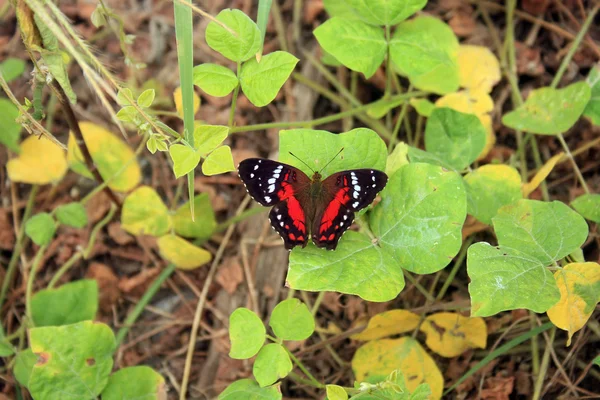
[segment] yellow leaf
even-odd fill
[[[391,310],[373,316],[368,323],[367,328],[361,332],[352,336],[353,339],[367,341],[407,332],[411,331],[417,328],[420,320],[420,316],[409,311],[397,309],[399,310]]]
[[[122,228],[126,231],[134,235],[143,235],[162,236],[171,228],[171,218],[166,207],[159,196],[154,189],[148,186],[142,186],[127,196],[124,202],[121,217]]]
[[[567,265],[561,270],[555,272],[554,276],[561,295],[560,301],[547,311],[548,316],[552,323],[561,329],[568,331],[568,339],[567,346],[570,345],[571,339],[574,333],[581,329],[586,323],[592,314],[600,298],[600,264],[593,262],[587,262],[583,263],[572,263]]]
[[[157,242],[160,254],[165,259],[173,263],[180,269],[189,270],[199,267],[211,261],[212,257],[211,253],[190,243],[182,238],[175,235],[168,234],[159,238]]]
[[[63,150],[44,136],[30,136],[22,142],[20,146],[21,152],[19,156],[8,161],[7,166],[8,177],[13,181],[34,184],[46,184],[59,181],[65,174],[68,168],[64,150]]]
[[[106,129],[90,122],[81,122],[79,125],[85,141],[94,162],[100,174],[111,189],[121,192],[126,192],[137,186],[141,179],[141,171],[134,153],[126,143]],[[76,143],[74,135],[70,133],[67,158],[70,166],[73,171],[88,178],[93,179],[91,172],[87,168],[83,156]]]
[[[458,56],[460,86],[471,89],[479,89],[489,93],[496,84],[500,81],[501,77],[500,66],[497,58],[487,47],[471,45],[461,45],[459,49]]]
[[[530,182],[523,184],[522,189],[524,197],[528,197],[546,178],[550,173],[563,156],[564,153],[561,152],[548,160],[540,169],[531,180]]]
[[[383,380],[393,371],[397,369],[401,370],[406,380],[407,389],[412,392],[422,383],[429,383],[431,390],[431,399],[441,399],[443,387],[443,378],[441,373],[434,361],[421,346],[417,341],[409,337],[403,337],[399,339],[383,339],[368,342],[357,350],[352,360],[352,367],[357,381],[375,383]]]
[[[487,329],[484,319],[479,317],[469,318],[456,313],[442,312],[427,317],[419,329],[426,334],[426,344],[431,350],[444,357],[455,357],[472,348],[485,348],[487,340]]]
[[[491,150],[494,146],[496,142],[496,137],[495,133],[493,129],[491,116],[488,113],[483,115],[479,115],[478,117],[484,126],[486,133],[486,143],[483,150],[478,156],[477,161],[483,159]]]
[[[177,111],[178,115],[183,119],[183,111],[182,94],[182,90],[180,86],[174,90],[173,96]],[[198,110],[200,106],[200,99],[198,95],[193,91],[193,114],[195,115]]]

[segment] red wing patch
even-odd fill
[[[293,196],[284,201],[274,206],[269,215],[271,224],[275,230],[279,233],[283,240],[285,248],[290,250],[297,245],[306,246],[308,239],[306,225],[305,213],[298,200]]]

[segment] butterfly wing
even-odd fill
[[[319,208],[312,229],[312,239],[318,247],[324,247],[330,250],[335,249],[341,236],[350,226],[354,219],[354,212],[361,210],[373,202],[376,196],[385,186],[388,179],[385,173],[377,170],[367,169],[359,169],[339,172],[330,176],[323,181],[324,197],[323,206]]]
[[[269,215],[272,226],[282,237],[285,247],[289,250],[298,245],[305,246],[308,239],[307,235],[306,220],[307,189],[311,182],[308,176],[298,169],[289,165],[267,159],[251,158],[241,162],[238,168],[239,175],[251,197],[264,206],[274,206]]]

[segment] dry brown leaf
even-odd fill
[[[129,234],[121,228],[121,223],[117,221],[109,224],[108,227],[108,233],[111,238],[117,243],[121,245],[126,245],[135,242],[134,237]]]
[[[482,399],[499,400],[508,400],[509,396],[512,392],[514,388],[514,375],[509,377],[495,377],[486,379],[486,385],[490,388],[483,389],[480,394]]]
[[[120,291],[118,285],[118,279],[110,267],[101,263],[95,262],[90,265],[86,274],[86,278],[88,278],[96,280],[99,288],[99,297],[100,309],[105,313],[110,312],[112,306],[116,304],[120,295]]]
[[[4,209],[0,209],[0,249],[8,250],[12,250],[15,242],[15,237],[11,220],[8,215],[8,211]]]
[[[238,257],[228,257],[223,260],[222,266],[220,266],[217,274],[215,280],[220,284],[222,288],[230,294],[235,293],[237,287],[244,279],[243,269],[242,268]]]

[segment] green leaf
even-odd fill
[[[153,188],[146,186],[142,186],[127,196],[124,202],[122,210],[121,219],[122,228],[133,235],[143,235],[162,236],[171,228],[171,221],[168,210],[157,193]]]
[[[273,309],[269,324],[278,338],[285,340],[293,340],[297,341],[307,339],[314,332],[315,326],[313,314],[308,309],[306,305],[295,298],[291,298],[281,302]]]
[[[557,135],[566,131],[572,127],[582,114],[592,94],[589,86],[586,82],[578,82],[561,89],[546,87],[532,91],[523,105],[502,117],[502,124],[514,129],[538,134],[551,135]]]
[[[415,98],[410,99],[410,104],[414,107],[418,114],[424,117],[429,117],[432,113],[435,108],[435,104],[430,101],[426,99]]]
[[[440,166],[445,169],[457,172],[454,168],[445,161],[438,156],[434,154],[420,149],[415,147],[409,146],[408,149],[408,157],[411,163],[425,163]]]
[[[227,137],[229,133],[229,129],[227,126],[213,125],[204,125],[199,123],[195,125],[194,136],[194,140],[195,148],[199,154],[204,155],[209,153],[216,149]]]
[[[478,117],[474,115],[462,113],[449,108],[435,108],[427,122],[425,133],[425,146],[427,151],[434,154],[444,160],[456,170],[462,170],[475,161],[485,146],[486,140],[486,132]]]
[[[583,115],[591,119],[592,123],[598,127],[600,124],[600,64],[596,64],[591,68],[588,76],[586,80],[591,89],[591,97],[584,110]]]
[[[118,119],[123,122],[128,122],[132,123],[136,120],[135,119],[138,114],[137,110],[132,106],[125,106],[118,111],[116,115],[117,119]]]
[[[194,80],[194,84],[211,96],[222,97],[231,93],[238,86],[238,79],[234,73],[230,69],[220,65],[208,63],[195,66],[193,72]]]
[[[385,249],[373,244],[368,236],[349,230],[340,241],[335,251],[325,251],[315,246],[311,243],[304,249],[294,249],[290,254],[288,274],[286,280],[291,288],[300,290],[317,291],[333,291],[350,294],[355,294],[368,301],[384,302],[394,299],[404,287],[404,279],[401,267],[391,254]]]
[[[56,289],[44,289],[34,294],[31,300],[31,310],[33,321],[37,327],[67,325],[83,321],[95,319],[99,301],[98,283],[94,280],[87,279],[67,283]]]
[[[388,177],[392,175],[397,171],[403,166],[409,163],[408,158],[408,150],[409,148],[407,144],[403,142],[399,142],[390,154],[387,159],[385,171]]]
[[[19,115],[19,109],[10,101],[8,99],[0,98],[0,125],[3,129],[0,129],[0,143],[6,146],[7,148],[16,153],[20,153],[19,145],[18,145],[21,128],[21,125],[15,121]]]
[[[396,25],[422,9],[428,0],[397,0],[393,1],[387,0],[345,0],[345,3],[354,8],[355,12],[364,20],[370,24],[383,26],[386,25]]]
[[[40,246],[49,244],[55,233],[56,229],[56,225],[54,220],[50,214],[43,212],[45,213],[39,213],[31,217],[25,224],[25,232],[29,238],[31,238],[34,243]]]
[[[102,392],[102,400],[162,400],[167,398],[164,378],[150,367],[144,366],[136,366],[121,369],[110,376],[107,386]]]
[[[250,379],[244,379],[233,382],[218,396],[218,400],[282,400],[282,395],[276,386],[266,388],[262,388],[254,381]]]
[[[128,88],[121,88],[118,93],[117,96],[117,102],[122,106],[131,106],[131,105],[130,101],[126,98],[128,97],[132,99],[134,98],[132,91]]]
[[[243,91],[251,103],[258,107],[265,106],[275,99],[276,95],[289,77],[299,60],[291,54],[284,51],[277,51],[262,57],[260,64],[255,58],[251,59],[242,65],[240,76],[240,84]]]
[[[322,54],[321,58],[321,62],[325,65],[333,67],[338,67],[342,66],[342,63],[341,63],[332,55],[325,50],[321,48],[321,52]]]
[[[229,331],[231,346],[229,357],[236,359],[247,359],[256,355],[263,345],[266,337],[266,329],[261,319],[253,312],[246,308],[238,308],[230,315],[229,324]]]
[[[344,388],[340,386],[336,385],[326,385],[326,388],[327,400],[346,400],[348,399],[348,395]]]
[[[192,221],[189,202],[187,202],[178,208],[172,218],[174,231],[179,235],[188,238],[204,239],[205,240],[211,237],[217,225],[213,209],[208,194],[204,193],[194,197],[194,209],[195,217]]]
[[[169,147],[169,153],[173,162],[173,170],[176,178],[184,176],[189,172],[194,170],[199,163],[201,158],[201,154],[192,148],[186,145],[174,144]]]
[[[332,17],[341,17],[345,19],[352,20],[361,20],[361,15],[357,14],[356,10],[347,3],[346,0],[323,0],[324,7],[328,14]]]
[[[338,17],[333,17],[314,30],[314,34],[321,46],[336,59],[351,70],[363,73],[366,78],[370,78],[381,65],[384,59],[387,47],[385,36],[383,29],[378,27],[372,26],[360,21],[351,21]]]
[[[32,369],[28,387],[33,398],[37,400],[52,400],[65,398],[65,393],[69,393],[69,398],[79,400],[96,399],[107,384],[109,375],[113,365],[112,357],[116,346],[113,332],[107,325],[90,321],[86,321],[75,324],[57,327],[50,327],[34,328],[29,331],[30,344],[33,352],[39,356],[39,360]]]
[[[394,255],[398,266],[413,272],[421,274],[435,272],[445,267],[458,252],[462,243],[461,230],[466,217],[466,195],[460,176],[454,172],[445,170],[440,167],[428,164],[412,163],[403,167],[392,176],[382,194],[382,201],[372,212],[370,220],[372,231],[379,239],[379,246]]]
[[[235,167],[233,163],[233,159],[230,147],[225,145],[220,147],[219,147],[209,154],[202,164],[202,172],[207,176],[219,174],[232,171],[235,171]]]
[[[316,171],[323,169],[321,172],[324,178],[336,172],[349,169],[368,168],[384,170],[386,165],[387,153],[386,145],[376,132],[365,128],[357,128],[345,133],[335,134],[326,131],[305,129],[281,130],[279,136],[280,145],[279,147],[280,161],[295,166],[310,176],[314,173],[305,165],[288,152],[292,152]],[[337,154],[342,148],[342,153]]]
[[[600,194],[589,194],[589,193],[580,196],[571,202],[571,206],[579,213],[584,217],[589,220],[600,224]]]
[[[205,38],[208,45],[214,50],[220,53],[225,57],[235,62],[242,62],[248,59],[257,53],[261,46],[261,34],[256,24],[245,14],[241,11],[236,9],[225,9],[218,14],[216,19],[224,24],[228,29],[213,21],[209,23],[206,29]]]
[[[63,205],[59,206],[56,210],[56,217],[58,221],[62,224],[73,227],[78,228],[82,228],[86,226],[88,222],[87,214],[85,207],[81,203],[77,202],[73,202]]]
[[[106,20],[102,5],[99,2],[98,4],[92,13],[90,17],[90,19],[93,25],[97,28],[99,28],[105,25],[107,21]]]
[[[489,164],[481,167],[469,173],[465,176],[465,180],[467,192],[468,208],[468,213],[481,222],[490,225],[493,218],[501,207],[512,203],[522,198],[521,179],[519,172],[514,168],[510,166],[502,164],[497,165]]]
[[[444,94],[456,91],[459,86],[458,55],[459,43],[451,28],[439,19],[426,16],[422,16],[399,24],[390,42],[390,52],[392,61],[402,74],[407,76],[411,82],[416,88],[440,94]]]
[[[155,97],[155,93],[154,89],[147,89],[140,94],[137,100],[138,105],[141,107],[147,108],[151,106],[154,101]]]
[[[146,146],[149,152],[150,151],[154,155],[157,150],[157,143],[156,136],[152,134],[146,143]]]
[[[25,70],[26,65],[24,61],[20,59],[14,58],[8,58],[0,64],[0,72],[7,83],[9,83],[22,75]]]
[[[539,313],[547,311],[551,307],[560,299],[560,293],[551,272],[547,269],[545,264],[535,257],[519,250],[505,246],[494,247],[487,243],[481,242],[469,247],[467,255],[467,272],[470,278],[469,291],[471,298],[471,315],[483,317],[493,315],[502,311],[523,308]]]
[[[525,199],[503,207],[493,219],[494,228],[500,245],[510,247],[525,253],[538,260],[546,266],[565,257],[580,247],[586,240],[588,233],[588,226],[584,219],[577,213],[560,201],[546,202]]]
[[[278,380],[286,377],[293,368],[292,363],[288,354],[282,345],[277,343],[271,343],[262,347],[257,356],[253,366],[253,374],[260,386],[263,387],[271,385]]]
[[[3,329],[0,326],[0,357],[7,357],[12,355],[16,352],[14,347],[9,340],[6,339]]]
[[[18,382],[25,387],[29,388],[29,382],[32,371],[34,366],[38,360],[38,356],[32,352],[31,347],[21,351],[17,354],[13,371],[15,377]]]
[[[593,361],[593,362],[596,366],[600,367],[600,355],[598,355]]]
[[[370,117],[374,118],[379,119],[383,117],[391,110],[401,105],[406,102],[406,99],[397,99],[393,100],[387,99],[382,99],[375,102],[367,109],[367,113]]]

